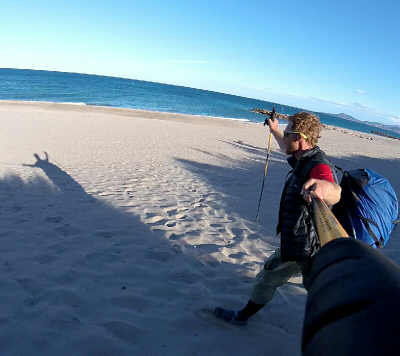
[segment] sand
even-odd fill
[[[8,355],[252,355],[300,355],[301,332],[307,294],[298,275],[278,290],[273,300],[244,327],[233,326],[216,319],[212,314],[213,307],[242,308],[248,299],[253,279],[265,260],[280,244],[275,232],[280,195],[288,168],[285,156],[274,141],[258,223],[254,222],[262,182],[269,130],[261,124],[185,115],[73,105],[1,101],[0,106],[0,222],[0,355]],[[332,158],[335,163],[346,169],[368,167],[387,177],[399,194],[400,143],[396,140],[365,134],[352,135],[338,130],[324,129],[319,144]],[[383,252],[400,265],[399,228]]]

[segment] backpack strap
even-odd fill
[[[338,171],[339,171],[343,174],[345,172],[344,169],[338,166],[334,165],[335,170]]]
[[[374,246],[375,244],[378,250],[382,250],[384,242],[383,238],[382,238],[379,240],[373,232],[369,224],[371,224],[378,228],[378,225],[373,222],[372,220],[358,216],[355,217],[358,218],[364,223],[364,224],[368,232],[375,241]]]
[[[356,239],[357,237],[356,233],[350,212],[349,207],[349,203],[348,198],[343,197],[343,196],[340,198],[345,200],[345,203],[343,207],[345,209],[347,216],[349,222],[350,222],[351,228],[351,232],[350,234],[348,230],[349,236]],[[349,180],[349,176],[348,172],[342,169],[341,167],[335,166],[337,170],[341,171],[342,175],[342,179],[340,183],[342,190],[345,189],[349,192],[351,191],[351,188]]]

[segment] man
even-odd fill
[[[290,117],[283,134],[278,129],[278,120],[268,121],[270,129],[282,151],[289,155],[288,162],[292,169],[287,176],[281,197],[277,230],[277,234],[280,234],[281,246],[267,260],[255,279],[252,294],[246,306],[241,310],[228,310],[217,307],[213,310],[215,316],[235,325],[245,325],[248,319],[260,310],[272,299],[276,289],[285,283],[293,276],[302,273],[304,287],[308,288],[307,282],[311,259],[318,252],[320,245],[311,214],[311,208],[309,204],[311,200],[310,193],[312,191],[325,201],[326,205],[332,205],[340,201],[341,188],[336,182],[336,175],[332,164],[321,149],[316,146],[322,126],[317,116],[303,111]]]

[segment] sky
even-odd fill
[[[0,68],[35,69],[103,75],[165,83],[215,91],[264,100],[314,111],[333,113],[345,113],[360,120],[400,125],[400,2],[396,0],[307,0],[107,0],[55,0],[0,0]]]

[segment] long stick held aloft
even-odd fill
[[[264,173],[261,190],[258,205],[256,217],[255,221],[257,222],[258,220],[260,207],[265,181],[266,176],[268,168],[269,157],[271,148],[272,138],[272,131],[269,136],[268,148],[267,151],[266,162],[265,166]],[[271,113],[269,119],[268,116],[265,120],[264,125],[268,125],[268,119],[272,120],[270,121],[275,121],[276,107],[273,107],[273,109]]]

